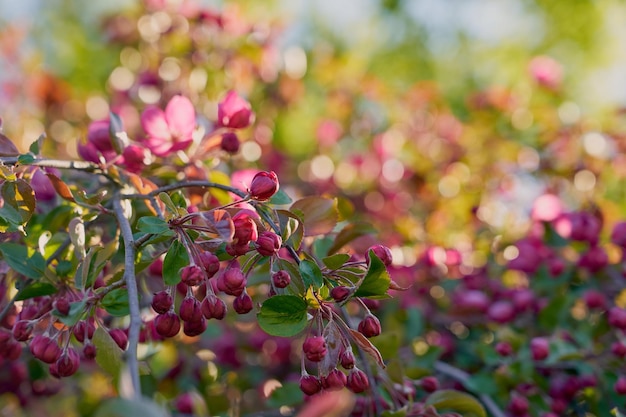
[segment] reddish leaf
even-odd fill
[[[30,219],[35,210],[36,202],[34,192],[30,185],[25,181],[21,179],[14,181],[6,181],[2,184],[1,191],[1,195],[4,202],[12,207],[19,215],[23,224],[27,223]]]
[[[343,336],[339,328],[334,322],[330,322],[324,329],[323,334],[327,347],[327,352],[320,364],[322,374],[326,375],[336,368],[341,353],[343,349]]]
[[[45,173],[50,180],[53,186],[57,193],[64,199],[68,201],[75,202],[75,200],[70,189],[68,185],[59,178],[53,174]]]
[[[358,223],[350,224],[343,228],[337,235],[334,241],[332,246],[328,249],[328,255],[332,255],[338,251],[344,246],[350,242],[362,236],[373,233],[375,230],[371,224],[365,223],[360,222]]]
[[[349,329],[352,336],[356,344],[365,352],[375,359],[378,365],[384,368],[386,367],[383,361],[382,356],[376,347],[361,333],[353,329]]]
[[[301,213],[304,224],[304,236],[313,236],[328,233],[332,231],[336,224],[338,219],[338,214],[336,204],[336,200],[317,196],[309,196],[301,199],[292,204],[290,210],[297,214]]]
[[[19,150],[17,148],[9,138],[4,135],[0,133],[0,156],[16,156],[20,154]]]
[[[203,214],[204,219],[208,222],[209,227],[213,228],[216,234],[222,239],[226,242],[231,242],[233,238],[235,230],[233,222],[230,215],[226,210],[220,209],[216,209]]]

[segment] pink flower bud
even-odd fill
[[[326,343],[324,337],[320,336],[308,337],[303,344],[303,351],[307,359],[313,362],[320,362],[324,357],[326,355],[327,349]]]
[[[506,301],[500,300],[502,301],[497,301],[490,306],[487,312],[488,318],[497,323],[502,324],[507,323],[514,319],[515,315],[515,309],[512,303]]]
[[[610,238],[613,243],[623,249],[626,249],[626,222],[620,222],[615,224],[612,230]]]
[[[238,296],[243,292],[246,286],[247,281],[241,269],[237,268],[230,268],[226,270],[219,277],[217,283],[219,290],[229,295]]]
[[[316,376],[312,375],[303,375],[300,380],[300,388],[303,393],[310,396],[316,394],[321,391],[322,386],[320,380]]]
[[[233,91],[229,91],[222,101],[218,103],[218,125],[235,129],[244,128],[250,125],[252,121],[253,115],[250,103]]]
[[[12,331],[14,339],[18,341],[25,341],[29,339],[31,335],[32,331],[32,327],[30,321],[26,320],[18,320],[14,325]]]
[[[346,386],[347,382],[347,376],[342,372],[336,368],[335,368],[325,377],[322,378],[322,387],[327,390],[331,391],[335,390],[339,390]]]
[[[151,304],[154,311],[161,314],[168,312],[171,308],[173,304],[173,299],[168,291],[159,291],[161,292],[155,293]]]
[[[199,266],[195,265],[189,265],[182,268],[180,272],[181,274],[181,281],[189,286],[195,286],[200,284],[205,277],[204,271]]]
[[[36,335],[32,340],[30,344],[30,350],[34,357],[46,363],[50,364],[55,362],[60,357],[61,353],[61,348],[58,346],[57,341],[50,338],[46,336],[40,335]]]
[[[514,393],[508,405],[509,409],[514,416],[524,416],[528,413],[529,405],[528,401],[526,398]]]
[[[257,247],[257,251],[263,256],[271,256],[276,255],[282,244],[282,238],[278,235],[270,231],[262,231],[256,241]]]
[[[183,324],[183,333],[188,336],[192,337],[197,336],[201,334],[206,330],[207,326],[207,321],[204,316],[200,316],[200,319],[196,321],[185,321]]]
[[[50,180],[41,169],[36,169],[33,173],[31,177],[30,184],[34,192],[35,192],[35,196],[38,202],[43,201],[51,201],[55,200],[56,196],[56,192]]]
[[[234,132],[225,132],[222,136],[220,145],[221,149],[230,154],[235,154],[239,151],[240,147],[240,142],[237,136]]]
[[[80,359],[78,354],[74,348],[68,347],[61,355],[56,362],[56,373],[61,377],[67,377],[72,375],[78,370],[80,363]]]
[[[275,287],[280,288],[285,288],[290,284],[291,280],[291,278],[288,272],[284,270],[280,270],[272,274],[272,281]]]
[[[578,264],[581,268],[585,268],[594,273],[598,272],[608,264],[608,256],[604,249],[598,246],[591,246],[586,252],[582,254],[578,262]]]
[[[252,241],[258,240],[258,231],[256,223],[253,218],[248,212],[247,210],[242,210],[235,214],[232,219],[235,230],[233,238],[233,245],[244,245]]]
[[[128,345],[128,336],[126,332],[124,330],[120,329],[110,329],[109,334],[116,343],[122,350],[126,350],[126,349]]]
[[[165,312],[167,313],[157,315],[154,320],[156,332],[161,336],[165,338],[175,337],[179,332],[181,327],[180,318],[172,311]]]
[[[552,90],[558,89],[561,84],[563,75],[563,70],[561,65],[559,62],[548,56],[537,56],[530,61],[529,68],[530,74],[537,84]]]
[[[174,401],[174,406],[179,413],[193,415],[194,413],[194,402],[191,394],[187,393],[183,393],[178,396]]]
[[[254,176],[250,185],[249,192],[251,198],[258,201],[265,201],[270,199],[279,189],[279,184],[277,176],[273,171],[268,172],[266,171],[261,171]]]
[[[90,343],[86,343],[84,346],[83,351],[83,355],[86,359],[90,359],[91,360],[95,359],[97,353],[97,349],[96,346]]]
[[[225,316],[226,312],[226,305],[223,300],[213,295],[209,295],[202,301],[201,308],[204,316],[208,319],[214,318],[218,320],[222,320]]]
[[[599,309],[603,310],[606,309],[607,301],[605,296],[602,292],[592,289],[588,289],[583,295],[583,299],[586,305],[590,309]]]
[[[95,148],[101,152],[114,152],[113,144],[112,144],[109,133],[109,120],[98,120],[93,122],[89,125],[87,135],[87,142],[93,144]]]
[[[501,356],[505,357],[509,356],[513,353],[513,349],[510,343],[506,342],[502,341],[504,342],[498,342],[495,347],[496,352]]]
[[[86,338],[90,340],[92,339],[95,331],[95,327],[93,323],[93,319],[89,319],[88,321],[80,321],[75,325],[73,329],[73,333],[77,340],[82,343],[84,342]]]
[[[231,256],[236,257],[244,255],[250,251],[250,248],[249,243],[246,243],[241,245],[237,244],[231,244],[233,243],[226,245],[225,249],[227,253]]]
[[[134,173],[140,173],[145,167],[151,163],[151,155],[147,149],[142,146],[132,144],[125,147],[123,151],[123,161],[122,165],[126,168],[127,171]]]
[[[54,304],[56,309],[62,316],[66,316],[69,314],[70,308],[70,304],[69,300],[65,297],[60,297],[58,298],[57,298]]]
[[[381,326],[380,322],[377,317],[371,314],[367,314],[363,320],[359,323],[358,327],[358,331],[368,338],[380,335],[381,331]]]
[[[207,278],[211,278],[219,271],[220,267],[220,262],[217,256],[210,252],[204,251],[205,252],[200,252],[199,257],[199,261],[203,266],[206,272]]]
[[[549,342],[548,339],[541,337],[536,337],[531,340],[530,346],[532,359],[537,361],[546,359],[550,352]]]
[[[626,377],[622,376],[620,376],[617,380],[614,385],[614,389],[617,394],[622,395],[626,395]]]
[[[369,380],[366,374],[362,371],[354,367],[350,372],[347,377],[347,386],[352,392],[357,393],[361,393],[369,388]]]
[[[369,251],[373,251],[376,256],[382,261],[385,266],[391,266],[393,259],[391,252],[389,248],[383,245],[374,245],[369,248],[366,253],[366,259],[369,264]]]
[[[616,306],[610,309],[608,315],[608,322],[611,327],[617,328],[621,330],[626,330],[626,310],[625,310]]]
[[[341,353],[340,357],[340,361],[341,365],[344,369],[350,369],[354,368],[355,364],[355,358],[353,353],[352,350],[345,350]]]
[[[423,378],[422,377],[421,383],[422,389],[426,392],[431,393],[438,390],[439,388],[439,382],[437,378],[433,376],[428,376]]]
[[[200,302],[196,298],[192,296],[188,296],[183,299],[180,306],[179,313],[181,319],[186,322],[195,322],[199,321],[203,316]]]
[[[233,304],[233,309],[239,314],[245,314],[249,312],[253,309],[253,302],[251,297],[244,291],[241,295],[234,299]]]
[[[350,288],[343,286],[338,286],[333,288],[330,292],[330,296],[337,302],[342,302],[344,301],[351,295],[352,291]]]

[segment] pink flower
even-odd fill
[[[244,128],[250,125],[254,114],[253,114],[250,103],[239,95],[234,91],[229,91],[226,96],[218,105],[218,124],[223,127],[227,127],[236,129],[240,128]]]
[[[150,106],[141,114],[141,123],[143,128],[147,135],[144,141],[145,145],[157,156],[166,156],[173,152],[187,148],[192,143],[192,134],[196,125],[195,111],[190,100],[183,96],[177,95],[172,98],[167,105],[165,111],[155,106]]]
[[[536,83],[549,89],[558,89],[561,84],[563,76],[563,70],[561,64],[552,58],[547,56],[538,56],[533,58],[529,66],[529,70]]]

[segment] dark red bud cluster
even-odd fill
[[[321,391],[322,387],[321,381],[316,376],[312,375],[303,375],[300,379],[300,388],[303,393],[307,395],[313,395],[318,393]]]
[[[155,293],[151,304],[154,311],[160,314],[163,314],[167,312],[172,308],[173,304],[173,299],[171,295],[168,291],[159,291],[161,292]]]
[[[285,288],[290,284],[291,280],[291,278],[288,272],[284,270],[280,270],[272,274],[272,281],[275,287],[278,288]]]
[[[327,352],[327,346],[324,337],[320,336],[314,336],[306,339],[303,345],[303,351],[307,359],[313,362],[319,362],[323,359]]]
[[[337,302],[342,302],[344,301],[351,295],[352,291],[350,288],[343,286],[338,286],[333,288],[330,292],[330,296]]]
[[[208,319],[215,319],[220,320],[224,318],[227,310],[226,305],[224,301],[214,295],[208,295],[203,301],[201,305],[202,311],[204,316]]]
[[[368,313],[363,320],[359,323],[358,327],[358,331],[368,338],[373,337],[380,335],[381,331],[381,326],[380,322],[377,317],[369,313]]]
[[[225,270],[218,278],[217,283],[217,288],[221,291],[229,295],[235,296],[239,296],[244,290],[247,284],[247,280],[240,268],[233,267]]]
[[[233,302],[233,309],[239,314],[246,314],[253,310],[253,301],[251,297],[244,291],[241,295],[235,298]]]
[[[347,377],[347,386],[352,392],[356,393],[360,393],[366,391],[369,387],[369,380],[366,374],[362,371],[357,368],[353,368],[349,373]]]
[[[180,269],[181,277],[181,282],[189,286],[196,286],[200,284],[205,278],[205,274],[202,268],[197,265],[189,265],[184,267]]]
[[[268,231],[262,231],[256,241],[256,248],[259,253],[263,256],[274,256],[278,251],[281,247],[282,243],[282,238],[274,232]]]

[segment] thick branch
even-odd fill
[[[36,159],[23,165],[43,167],[48,168],[67,169],[83,171],[101,174],[103,171],[97,164],[85,161],[72,161],[48,159]],[[18,157],[0,157],[0,164],[9,165],[16,165],[23,162],[18,161]]]
[[[139,305],[138,291],[135,273],[135,248],[131,226],[125,215],[121,202],[121,197],[119,193],[114,196],[113,201],[114,212],[119,225],[124,243],[125,253],[125,262],[124,279],[128,293],[130,316],[129,343],[127,353],[127,363],[131,377],[133,391],[132,395],[136,398],[141,397],[141,391],[137,351],[141,321]]]
[[[469,380],[470,376],[469,374],[455,367],[441,361],[437,361],[434,366],[435,370],[452,378],[463,384]],[[506,417],[506,415],[489,395],[482,394],[478,394],[479,399],[485,406],[493,417]]]

